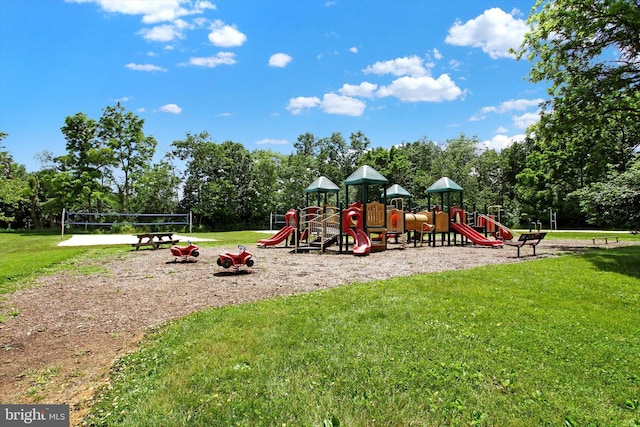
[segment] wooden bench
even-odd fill
[[[145,233],[137,234],[138,242],[131,245],[138,250],[142,246],[152,246],[152,249],[157,249],[161,247],[161,245],[166,244],[175,245],[180,241],[173,238],[173,233],[169,232],[158,232],[156,233]]]
[[[525,245],[530,245],[533,249],[533,255],[536,256],[536,247],[540,242],[546,236],[546,232],[539,232],[535,233],[524,233],[520,235],[517,241],[505,241],[504,243],[508,245],[517,247],[517,257],[520,257],[520,248]]]

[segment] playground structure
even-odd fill
[[[405,210],[405,204],[413,196],[397,183],[386,189],[387,179],[370,166],[362,166],[344,181],[346,209],[338,201],[339,187],[325,177],[317,178],[305,191],[307,195],[307,207],[289,210],[285,215],[286,225],[270,238],[258,241],[258,247],[274,246],[285,241],[285,247],[293,246],[292,253],[314,251],[325,252],[329,247],[337,245],[339,253],[350,253],[356,255],[366,255],[372,252],[383,251],[391,247],[404,249],[411,240],[415,246],[425,243],[425,237],[429,246],[436,246],[439,240],[441,245],[451,245],[451,235],[455,246],[459,235],[461,245],[470,244],[495,248],[502,248],[505,240],[513,240],[513,232],[500,222],[500,212],[499,208],[497,217],[490,212],[480,213],[468,213],[460,207],[451,204],[451,194],[460,194],[459,206],[463,206],[462,188],[447,177],[443,177],[427,189],[429,209],[415,210]],[[369,200],[371,185],[385,186],[378,200]],[[349,186],[358,186],[360,200],[349,203]],[[440,194],[440,204],[431,204],[431,196]],[[317,204],[309,205],[309,198],[314,194],[317,198]],[[328,196],[335,193],[335,204],[329,203]]]

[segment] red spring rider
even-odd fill
[[[194,257],[194,258],[199,256],[199,247],[193,244],[189,241],[187,247],[182,247],[175,245],[170,248],[172,255],[178,258],[182,258],[186,262],[190,257]]]
[[[254,263],[253,255],[246,251],[246,247],[242,245],[238,245],[239,252],[237,253],[226,252],[219,254],[217,262],[218,265],[226,269],[233,267],[236,270],[245,264],[248,267],[252,267]]]

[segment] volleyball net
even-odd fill
[[[61,220],[61,234],[64,235],[65,228],[74,226],[79,227],[84,227],[86,231],[90,227],[112,227],[116,225],[128,225],[138,227],[145,227],[154,228],[168,226],[188,226],[190,234],[192,231],[192,213],[181,214],[175,213],[119,213],[105,212],[101,213],[91,212],[74,212],[63,209]]]

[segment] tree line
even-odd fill
[[[61,129],[66,141],[66,153],[56,158],[48,152],[39,153],[42,169],[28,174],[24,166],[14,162],[11,153],[0,145],[0,226],[19,228],[29,223],[38,228],[52,226],[64,207],[77,211],[93,212],[150,213],[193,212],[198,226],[221,229],[264,226],[269,214],[306,205],[305,188],[319,176],[326,176],[338,185],[361,165],[368,164],[386,176],[390,184],[400,184],[414,196],[412,205],[427,207],[427,187],[445,175],[463,187],[466,208],[501,205],[507,225],[527,225],[530,220],[546,220],[550,209],[556,212],[560,226],[593,226],[637,229],[640,225],[640,42],[640,9],[635,0],[538,0],[529,15],[530,30],[519,48],[513,51],[517,58],[531,62],[530,81],[549,83],[548,100],[543,104],[539,122],[528,129],[525,141],[515,141],[503,151],[482,149],[477,138],[462,134],[439,144],[426,138],[410,142],[400,141],[390,148],[374,147],[363,132],[317,136],[310,133],[300,134],[290,155],[267,150],[248,151],[241,143],[231,141],[217,142],[205,131],[186,134],[184,139],[175,141],[160,162],[152,163],[157,145],[155,138],[144,134],[144,121],[118,104],[106,107],[97,121],[81,113],[66,118]],[[9,135],[0,132],[0,142]]]
[[[632,188],[634,180],[640,178],[640,162],[636,159],[620,173],[607,168],[599,170],[592,164],[581,164],[566,173],[548,181],[553,169],[543,162],[555,157],[555,152],[540,150],[539,142],[533,139],[517,142],[503,150],[481,149],[478,138],[460,135],[441,144],[425,139],[400,143],[390,148],[374,147],[364,133],[356,132],[345,138],[340,132],[321,138],[307,132],[298,137],[291,155],[267,150],[248,150],[241,144],[233,141],[215,142],[206,131],[197,134],[187,133],[184,139],[174,141],[161,161],[151,162],[156,148],[155,138],[143,134],[143,121],[119,105],[106,107],[102,118],[94,120],[81,113],[66,118],[62,131],[66,139],[66,153],[58,158],[46,152],[38,154],[43,165],[39,171],[27,173],[24,167],[14,162],[9,151],[0,151],[0,221],[5,227],[53,227],[64,209],[78,212],[163,213],[193,212],[195,225],[205,229],[222,229],[264,227],[271,213],[282,213],[291,208],[304,207],[307,202],[306,188],[319,176],[325,176],[342,188],[340,203],[344,202],[344,180],[361,165],[369,165],[385,176],[390,184],[400,184],[413,195],[412,206],[427,208],[427,188],[441,177],[447,176],[464,188],[464,207],[483,211],[488,206],[503,206],[503,221],[511,225],[527,226],[530,220],[546,220],[550,209],[557,211],[559,224],[577,226],[634,227],[630,216],[621,213],[640,208],[640,200],[630,201],[617,197],[612,187],[622,191]],[[618,218],[601,214],[607,203],[621,212]]]

